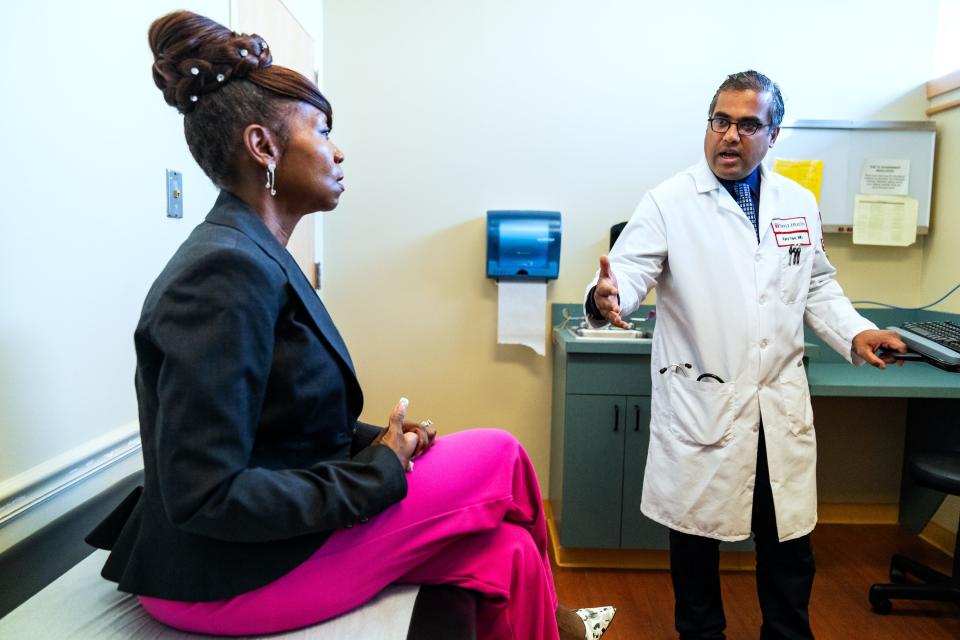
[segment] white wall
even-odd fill
[[[9,187],[2,202],[5,229],[0,260],[3,282],[0,339],[3,343],[0,364],[0,478],[6,479],[54,455],[136,419],[132,334],[147,288],[186,233],[201,219],[216,193],[196,166],[183,141],[181,117],[164,103],[150,76],[152,60],[145,35],[152,19],[184,3],[162,1],[120,3],[104,2],[13,3],[4,8],[8,47],[17,54],[8,66],[4,103],[5,137],[10,153],[4,154],[3,171]],[[164,168],[174,168],[184,173],[185,215],[181,221],[165,218]],[[192,7],[217,19],[228,19],[226,0],[187,3]]]
[[[940,0],[938,22],[935,43],[935,58],[932,76],[937,77],[954,71],[960,68],[960,38],[957,37],[957,33],[960,28],[960,0]]]
[[[182,117],[164,102],[152,79],[147,30],[152,20],[169,11],[185,7],[229,25],[229,0],[114,2],[98,0],[83,3],[61,1],[7,3],[3,10],[9,64],[5,65],[3,174],[6,187],[1,203],[3,225],[0,246],[0,489],[47,471],[51,462],[68,459],[109,433],[136,428],[133,333],[147,289],[181,241],[204,218],[217,193],[190,156],[182,132]],[[184,219],[167,219],[165,212],[165,168],[183,172]],[[24,526],[0,527],[0,550],[24,534]],[[323,32],[307,18],[303,22],[309,31]]]

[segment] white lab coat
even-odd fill
[[[821,222],[816,201],[809,191],[762,166],[759,218],[760,243],[742,210],[703,161],[647,192],[610,253],[611,268],[618,281],[623,316],[633,313],[652,286],[657,288],[657,319],[651,355],[652,397],[651,435],[640,510],[649,518],[678,531],[723,540],[742,540],[750,535],[759,425],[762,419],[780,541],[797,538],[810,532],[816,524],[816,443],[808,385],[802,361],[804,321],[831,347],[854,364],[864,364],[851,350],[853,337],[860,331],[877,327],[856,312],[834,278],[835,271],[823,251]],[[691,363],[688,378],[672,369],[661,375],[660,368],[676,363]],[[714,373],[725,381],[695,381],[704,372]]]

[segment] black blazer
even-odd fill
[[[405,497],[407,488],[404,470],[393,452],[385,446],[368,446],[380,429],[357,422],[364,400],[347,349],[324,307],[293,259],[245,202],[223,191],[209,215],[189,236],[149,290],[135,335],[137,359],[136,384],[145,476],[143,489],[133,492],[86,540],[94,546],[112,550],[101,574],[134,594],[186,601],[206,601],[227,598],[257,588],[289,572],[318,549],[334,529],[362,522]]]

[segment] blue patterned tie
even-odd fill
[[[752,224],[758,239],[758,220],[757,215],[749,185],[743,182],[735,183],[736,200],[738,204],[744,212]]]

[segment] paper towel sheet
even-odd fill
[[[501,281],[498,285],[498,344],[519,344],[529,347],[541,356],[545,355],[545,331],[544,316],[546,308],[546,282],[523,282]]]

